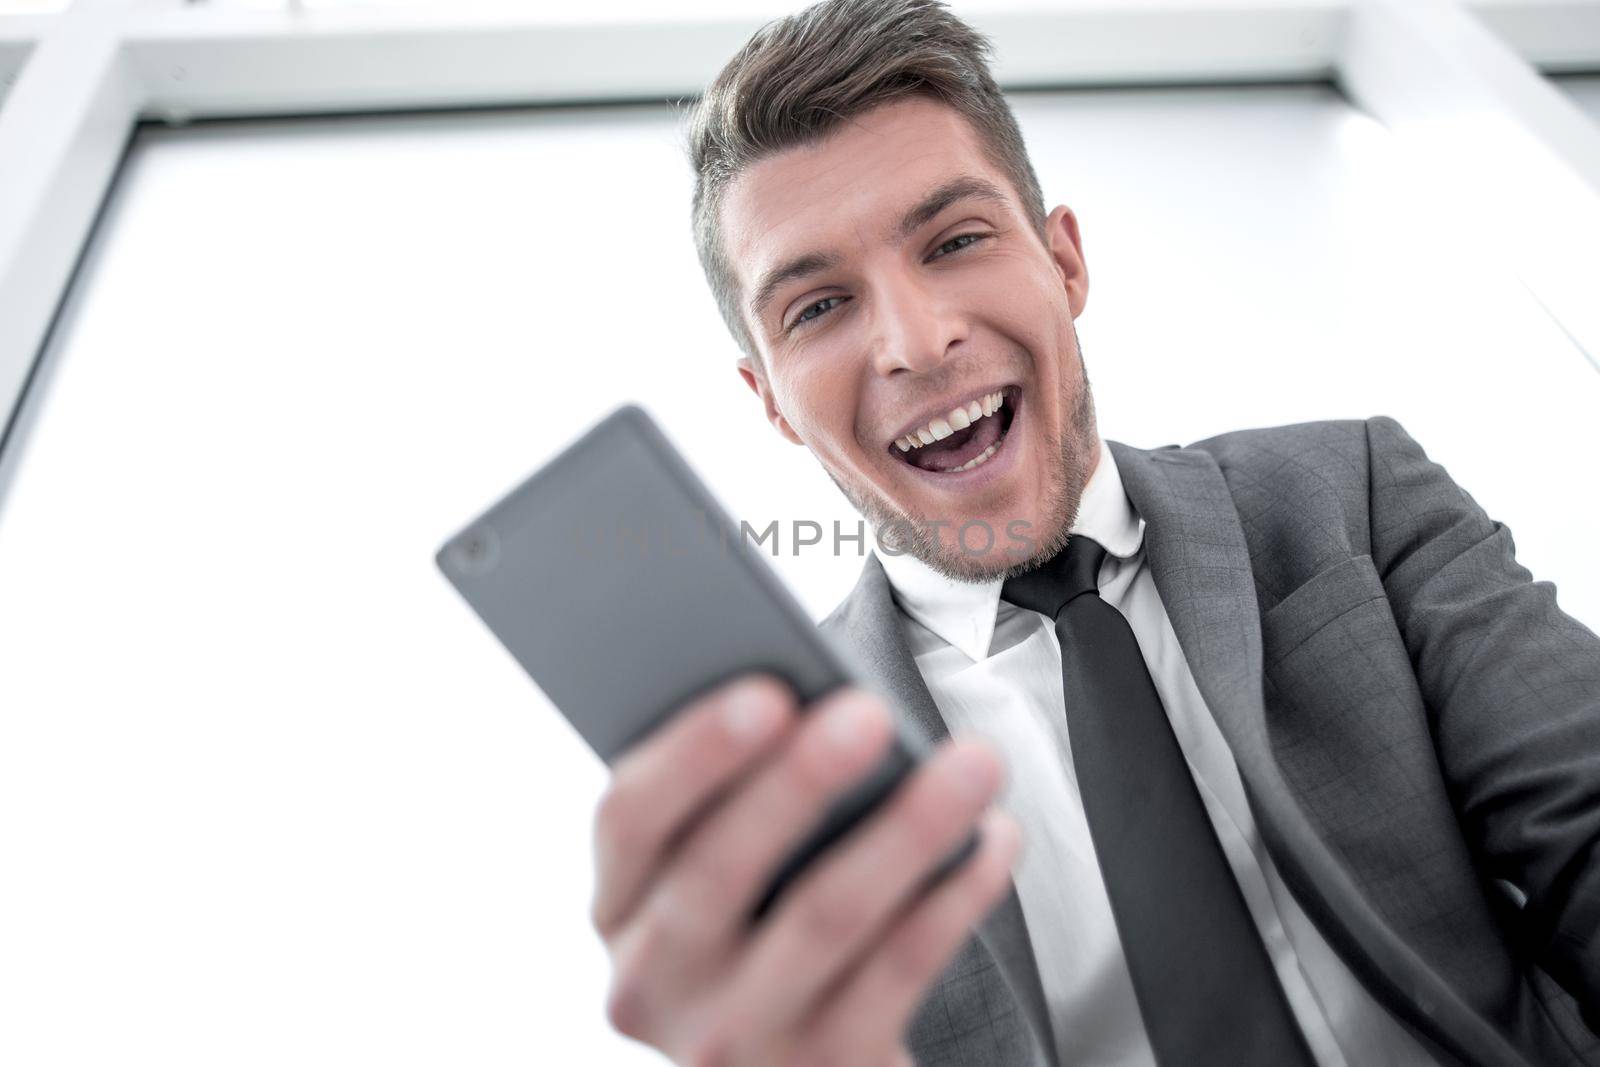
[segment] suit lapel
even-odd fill
[[[1248,545],[1229,488],[1213,456],[1197,448],[1140,449],[1108,440],[1131,503],[1146,522],[1145,548],[1154,581],[1195,681],[1233,754],[1265,844],[1294,895],[1357,975],[1398,1014],[1443,1062],[1518,1064],[1526,1062],[1404,943],[1365,900],[1349,871],[1324,844],[1283,778],[1271,750],[1264,703],[1260,620]]]
[[[854,662],[864,677],[876,683],[902,711],[906,722],[929,744],[948,738],[948,729],[907,647],[888,579],[875,554],[867,560],[857,584],[843,604],[820,625],[825,630],[840,633],[844,639],[843,655]],[[1049,1015],[1035,958],[1015,885],[977,928],[978,937],[1000,968],[1018,1001],[1048,1064],[1058,1064]]]
[[[1250,556],[1231,495],[1211,455],[1194,449],[1140,450],[1109,440],[1128,498],[1146,523],[1145,550],[1156,587],[1198,687],[1230,747],[1248,787],[1271,791],[1278,777],[1265,730],[1262,678],[1262,643]]]

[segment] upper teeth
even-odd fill
[[[895,445],[903,452],[940,440],[951,435],[954,431],[967,428],[984,417],[994,414],[1002,405],[1002,393],[998,391],[986,395],[963,406],[954,408],[942,416],[933,419],[927,424],[896,440]]]

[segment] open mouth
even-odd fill
[[[974,470],[989,462],[999,453],[1015,419],[1020,395],[1019,386],[1008,386],[985,395],[934,419],[890,444],[889,451],[904,462],[923,471],[947,475]]]

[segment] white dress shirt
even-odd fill
[[[1060,645],[1050,619],[1000,600],[1001,581],[976,584],[951,580],[909,555],[891,556],[880,549],[911,652],[951,733],[982,736],[998,749],[1007,766],[1007,782],[998,803],[1019,820],[1025,843],[1014,879],[1039,969],[1062,1067],[1154,1064],[1078,792],[1064,708]],[[1111,451],[1102,440],[1098,464],[1086,487],[1073,531],[1093,539],[1108,550],[1099,577],[1099,595],[1128,619],[1218,837],[1292,1009],[1319,1067],[1434,1064],[1416,1041],[1361,985],[1292,898],[1261,841],[1232,755],[1199,691],[1159,596],[1143,552],[1144,523],[1125,494]]]

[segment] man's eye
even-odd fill
[[[849,298],[841,296],[830,296],[807,306],[789,325],[786,332],[792,332],[807,324],[823,317],[831,307],[830,301],[842,301]],[[937,249],[935,254],[958,251],[990,236],[985,233],[965,233],[952,238]],[[812,313],[822,309],[818,314]]]
[[[969,244],[963,244],[951,251],[957,251],[987,237],[987,234],[975,233],[966,233],[952,238],[937,249],[936,253],[941,252],[962,241],[969,241]]]
[[[794,319],[789,328],[791,332],[802,325],[821,317],[821,314],[812,316],[811,312],[826,305],[830,301],[843,300],[847,298],[840,296],[831,296],[818,301],[808,306]]]

